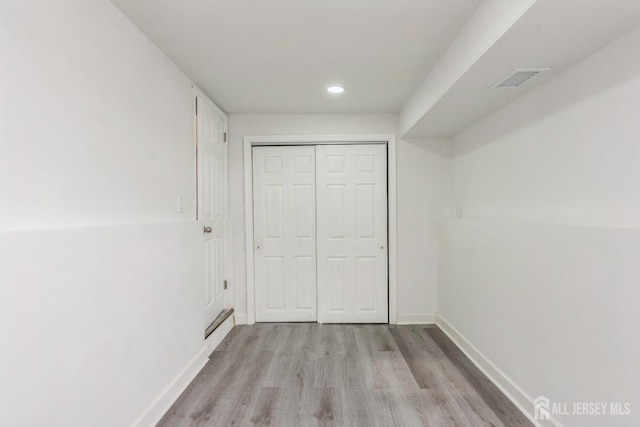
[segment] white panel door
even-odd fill
[[[316,275],[315,168],[315,146],[283,146],[279,147],[253,147],[253,173],[255,292],[256,322],[317,321],[316,288]]]
[[[387,194],[387,172],[386,145],[373,145],[321,145],[316,147],[317,195],[318,322],[323,323],[388,323]]]
[[[197,120],[198,220],[202,226],[204,239],[205,273],[204,293],[205,303],[205,320],[203,328],[207,328],[225,308],[225,239],[227,152],[225,137],[227,126],[226,119],[212,103],[205,98],[197,96],[196,100],[197,106]]]

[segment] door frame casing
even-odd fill
[[[244,196],[246,263],[246,270],[247,324],[255,324],[255,298],[254,245],[253,227],[254,223],[253,208],[253,171],[252,150],[253,146],[278,145],[315,145],[344,143],[349,144],[387,144],[388,216],[388,276],[389,283],[388,302],[389,324],[397,324],[397,226],[396,169],[396,134],[351,134],[349,135],[272,135],[244,136],[243,160],[244,168]]]

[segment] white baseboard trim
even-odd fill
[[[151,427],[155,426],[196,376],[206,364],[211,353],[220,343],[233,327],[233,316],[229,316],[205,341],[203,348],[200,351],[177,377],[171,382],[154,402],[150,406],[132,425],[134,427]]]
[[[421,324],[435,324],[437,321],[437,313],[424,313],[420,314],[397,314],[396,324],[400,325]]]
[[[538,427],[564,427],[558,421],[553,418],[547,421],[542,421],[534,419],[534,403],[533,399],[477,349],[454,327],[444,318],[441,315],[437,315],[437,325],[476,366],[485,375],[491,380],[533,424]]]
[[[235,319],[235,323],[238,325],[244,325],[248,324],[248,319],[246,314],[238,314],[234,312]]]
[[[208,360],[208,354],[204,346],[193,360],[187,366],[165,389],[161,394],[150,406],[132,425],[134,427],[151,427],[156,425],[189,384],[206,364]]]

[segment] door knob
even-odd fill
[[[212,227],[206,226],[204,226],[204,232],[205,234],[213,232],[212,231]]]

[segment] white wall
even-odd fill
[[[129,426],[146,411],[172,381],[195,359],[196,364],[206,361],[207,354],[199,354],[203,347],[202,295],[200,290],[202,263],[199,228],[194,221],[157,224],[138,224],[5,232],[0,235],[0,331],[3,341],[0,357],[0,426]]]
[[[1,19],[0,120],[0,334],[4,340],[0,354],[0,425],[100,426],[131,425],[203,349],[201,294],[202,273],[200,235],[194,221],[194,161],[192,88],[189,79],[106,0],[43,0],[23,2],[3,2]],[[177,195],[186,199],[185,213],[177,214]]]
[[[638,257],[640,253],[640,230],[636,228],[589,227],[530,222],[477,219],[448,220],[441,226],[439,308],[441,316],[524,392],[511,392],[532,413],[530,401],[543,394],[553,402],[566,402],[571,411],[573,402],[630,402],[632,413],[627,416],[556,416],[563,425],[585,427],[640,425],[640,387],[636,368],[640,359],[640,316],[638,311],[640,272]]]
[[[399,140],[397,148],[397,194],[398,216],[397,220],[398,306],[398,323],[422,323],[431,321],[437,311],[437,294],[438,224],[440,219],[447,217],[449,158],[449,141],[445,139],[434,139],[430,140]]]
[[[636,29],[458,135],[452,142],[451,188],[451,212],[461,208],[465,219],[452,219],[442,224],[440,240],[439,312],[453,327],[530,396],[546,395],[553,401],[632,401],[632,416],[604,417],[558,416],[565,426],[628,426],[640,424],[640,386],[635,375],[640,354],[640,313],[636,303],[640,298],[640,267],[636,259],[640,249],[640,123],[637,116],[640,109],[640,29]]]
[[[433,222],[424,222],[422,215],[434,219],[446,210],[446,198],[448,141],[433,141],[413,142],[397,141],[398,197],[398,316],[411,315],[405,320],[426,318],[435,311],[436,298],[436,258],[435,249],[437,242]],[[235,248],[234,255],[234,305],[239,321],[246,320],[246,258],[244,216],[243,137],[250,135],[377,134],[392,134],[396,132],[397,116],[392,114],[372,114],[368,115],[233,115],[229,116],[230,142],[229,152],[230,172],[230,215],[233,220]],[[428,261],[416,256],[417,248],[428,257]]]
[[[1,117],[7,121],[3,127],[0,190],[3,200],[13,201],[0,206],[0,228],[9,229],[120,222],[189,220],[194,216],[194,187],[193,102],[190,80],[106,0],[77,1],[71,0],[18,2],[3,6],[3,40],[9,40],[3,60]],[[184,215],[176,214],[177,194],[182,194],[187,202]]]
[[[452,208],[462,207],[464,216],[495,218],[515,218],[585,224],[640,227],[640,167],[640,127],[637,120],[640,107],[640,58],[637,53],[640,40],[640,29],[637,29],[468,129],[455,137],[452,146],[451,198]]]

